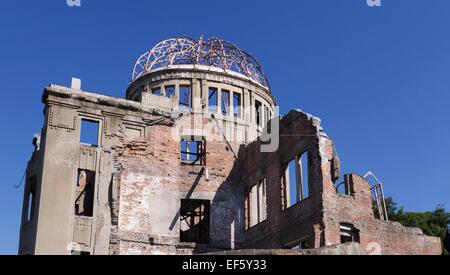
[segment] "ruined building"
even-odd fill
[[[35,149],[27,168],[20,239],[19,254],[192,254],[251,249],[299,249],[316,248],[348,242],[357,242],[369,254],[441,254],[440,239],[425,236],[420,229],[404,227],[397,223],[388,221],[383,208],[383,197],[377,184],[373,189],[365,178],[354,174],[341,176],[333,142],[322,129],[320,119],[298,110],[279,116],[269,83],[258,62],[249,54],[230,43],[214,38],[195,40],[188,38],[173,38],[161,42],[139,58],[134,67],[132,80],[124,99],[83,91],[78,81],[74,80],[71,88],[54,85],[45,88],[42,98],[45,122],[40,135],[36,135],[33,142]],[[374,218],[373,198],[378,202],[380,218]]]

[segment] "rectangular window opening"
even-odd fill
[[[97,121],[90,120],[86,119],[82,119],[81,126],[81,131],[80,142],[83,144],[91,146],[96,147],[98,146],[99,132],[99,122]]]
[[[310,249],[309,240],[308,238],[305,238],[301,240],[293,243],[293,244],[287,246],[286,249],[297,250]]]
[[[31,180],[30,178],[29,190],[28,197],[27,214],[26,218],[27,222],[29,222],[33,220],[35,215],[36,194],[36,178],[32,178]]]
[[[174,85],[168,85],[170,86],[165,86],[165,96],[170,98],[175,96],[176,94],[176,89]]]
[[[209,243],[210,218],[210,201],[205,200],[181,199],[180,216],[180,241],[182,242]]]
[[[191,104],[191,87],[187,85],[181,85],[179,89],[179,106],[180,110],[184,110],[186,111],[190,110]]]
[[[245,203],[246,205],[245,209],[246,219],[246,230],[266,220],[267,218],[267,188],[266,179],[265,179],[258,182],[258,183],[251,187],[247,195]]]
[[[210,113],[217,113],[218,105],[218,92],[217,88],[213,88],[211,87],[209,88],[208,101],[208,109]]]
[[[341,223],[340,225],[340,229],[341,243],[358,242],[359,244],[360,240],[359,235],[359,230],[355,228],[352,224],[345,223]]]
[[[268,123],[270,120],[270,115],[269,108],[266,106],[265,105],[264,111],[265,119],[265,123]]]
[[[301,155],[296,156],[296,158],[290,161],[285,167],[286,167],[282,175],[282,201],[284,210],[294,205],[299,203],[309,197],[309,181],[308,168],[309,170],[308,152],[306,152]]]
[[[241,94],[237,93],[233,93],[233,103],[234,117],[239,118],[241,118],[241,111],[242,107],[241,98]]]
[[[262,119],[262,103],[257,100],[255,100],[255,120],[257,125],[260,126],[263,124]]]
[[[92,217],[93,215],[94,202],[95,182],[95,171],[84,170],[80,169],[78,172],[77,184],[76,189],[75,212],[75,216]]]
[[[222,90],[221,95],[221,102],[222,114],[224,115],[228,115],[230,110],[230,91],[226,90]]]
[[[161,96],[162,95],[162,91],[160,87],[156,87],[158,88],[153,88],[152,90],[152,94],[157,96]]]
[[[182,163],[186,164],[195,165],[205,165],[206,160],[205,155],[206,157],[206,143],[204,137],[198,138],[195,137],[191,138],[181,138],[181,159]]]

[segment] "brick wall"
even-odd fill
[[[173,124],[166,125],[158,124],[147,128],[148,135],[141,139],[121,139],[120,154],[116,161],[116,165],[121,167],[120,175],[119,214],[118,227],[119,245],[115,247],[119,254],[188,254],[219,249],[230,249],[240,245],[242,241],[243,216],[242,207],[242,191],[239,182],[240,178],[239,167],[234,155],[233,150],[238,150],[238,145],[232,144],[232,151],[219,133],[215,132],[211,133],[206,141],[206,165],[186,165],[181,162],[180,153],[180,140],[173,138]],[[180,242],[180,205],[181,199],[198,199],[211,201],[210,228],[210,241],[207,246]],[[208,124],[208,120],[198,119],[197,124],[200,128]]]
[[[364,178],[353,174],[346,176],[347,183],[352,187],[353,193],[347,196],[339,194],[335,189],[332,174],[332,163],[334,155],[333,141],[322,131],[319,120],[300,111],[293,111],[280,120],[280,149],[273,153],[260,153],[259,149],[261,142],[257,141],[245,148],[241,153],[244,162],[243,167],[243,179],[242,184],[248,188],[261,178],[267,178],[267,198],[268,216],[267,220],[251,228],[245,232],[245,248],[276,249],[282,248],[306,237],[309,239],[309,246],[315,248],[337,244],[341,243],[341,231],[340,227],[342,223],[351,224],[358,231],[361,245],[368,254],[441,254],[440,238],[425,236],[419,228],[407,228],[395,222],[383,221],[374,218],[370,185]],[[300,154],[306,150],[310,153],[309,181],[310,197],[286,210],[282,210],[281,185],[282,164]]]
[[[261,140],[244,145],[224,140],[223,133],[212,120],[194,112],[191,116],[179,116],[143,107],[138,103],[60,87],[50,87],[44,96],[48,109],[48,127],[52,128],[43,132],[43,147],[52,158],[46,159],[43,183],[42,202],[38,200],[39,220],[47,227],[39,232],[36,253],[68,253],[67,247],[73,225],[71,190],[75,190],[76,183],[73,176],[82,165],[80,153],[80,135],[79,118],[88,115],[101,122],[101,147],[91,150],[98,181],[94,215],[92,222],[92,243],[88,250],[94,254],[188,254],[235,249],[281,249],[307,238],[308,247],[315,248],[339,244],[341,240],[341,223],[351,224],[359,234],[360,245],[369,254],[441,254],[440,239],[423,235],[420,229],[404,227],[397,223],[374,219],[369,182],[358,175],[349,175],[345,178],[353,191],[350,195],[339,195],[335,189],[333,179],[334,144],[321,128],[319,119],[298,110],[292,111],[280,120],[280,147],[275,152],[261,153]],[[182,199],[210,200],[209,242],[205,244],[180,242],[180,208]],[[308,152],[309,197],[287,209],[283,207],[283,191],[281,179],[286,164],[304,151]],[[245,228],[245,197],[252,186],[264,179],[267,185],[266,196],[267,219],[249,229]],[[184,165],[180,158],[180,138],[186,134],[206,137],[206,165]],[[53,199],[58,199],[57,207],[52,203]],[[53,242],[55,236],[59,236],[59,242]],[[71,160],[64,163],[58,159]],[[63,186],[64,192],[58,191]]]

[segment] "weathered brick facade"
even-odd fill
[[[423,235],[420,229],[404,227],[397,223],[374,218],[371,188],[367,180],[357,175],[345,175],[348,194],[339,194],[336,187],[339,169],[333,143],[320,126],[320,119],[296,109],[281,118],[276,113],[276,104],[269,88],[243,75],[200,66],[168,67],[145,73],[135,80],[127,91],[126,100],[54,85],[46,88],[43,97],[45,121],[40,138],[35,140],[36,148],[27,170],[19,253],[24,254],[194,254],[245,249],[260,249],[317,248],[354,240],[369,254],[441,254],[440,239]],[[91,144],[82,143],[84,121],[95,122],[98,126],[96,141]],[[296,190],[297,202],[291,205],[294,177],[301,192]],[[278,140],[276,150],[263,150],[262,146]],[[294,176],[288,175],[288,164],[296,160]],[[210,106],[214,95],[219,106]],[[299,159],[307,153],[305,164]],[[182,103],[183,92],[189,94]]]
[[[249,187],[260,177],[267,177],[268,187],[268,193],[267,205],[269,214],[267,220],[248,230],[245,235],[245,248],[274,249],[283,248],[287,245],[297,240],[307,238],[310,247],[322,247],[341,243],[340,223],[352,224],[359,232],[359,241],[368,254],[441,254],[441,247],[439,238],[425,236],[420,229],[403,227],[399,223],[375,219],[369,182],[360,176],[353,174],[345,176],[345,180],[352,192],[348,195],[339,194],[332,179],[332,162],[334,155],[333,142],[321,129],[319,120],[300,111],[293,111],[281,119],[280,128],[280,147],[278,151],[269,154],[259,153],[259,141],[251,144],[243,150],[242,155],[244,159],[244,178],[241,183]],[[309,168],[310,179],[309,181],[310,197],[286,210],[282,210],[281,191],[282,186],[280,177],[282,173],[281,165],[296,155],[305,151],[309,151],[311,164]]]
[[[236,241],[242,239],[242,231],[232,232],[231,226],[233,222],[237,228],[241,228],[236,207],[242,203],[243,192],[239,185],[239,175],[235,166],[235,157],[224,141],[207,141],[206,166],[199,166],[182,164],[180,157],[180,147],[179,140],[172,140],[171,125],[158,125],[150,126],[148,138],[128,140],[121,139],[120,146],[120,152],[116,161],[116,165],[121,167],[117,182],[120,187],[117,198],[119,202],[119,211],[117,235],[111,249],[112,253],[119,254],[185,254],[224,249],[231,249],[234,245],[231,235],[236,234]],[[205,199],[211,201],[210,241],[207,246],[190,243],[181,244],[179,240],[180,204],[181,199]],[[206,168],[210,178],[206,180]],[[240,148],[234,144],[235,150]]]

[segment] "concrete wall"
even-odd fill
[[[70,254],[72,250],[87,252],[94,254],[109,254],[111,223],[110,198],[112,176],[113,172],[111,147],[116,146],[118,134],[123,133],[123,137],[128,133],[136,135],[141,128],[143,134],[147,121],[171,116],[160,111],[144,108],[138,103],[52,85],[45,90],[43,97],[46,119],[42,135],[41,148],[39,152],[39,158],[33,157],[29,166],[39,166],[37,174],[39,179],[36,208],[35,227],[28,231],[29,224],[23,223],[22,228],[23,232],[19,252],[23,254]],[[94,211],[94,216],[89,218],[74,217],[74,209],[78,169],[87,169],[96,172],[96,181]],[[80,131],[82,118],[99,122],[98,147],[91,147],[80,143]],[[29,169],[27,177],[33,176],[33,172]]]
[[[34,253],[36,240],[37,225],[39,210],[40,192],[42,184],[42,169],[43,161],[42,157],[45,149],[41,147],[34,152],[27,166],[25,182],[22,211],[19,245],[19,254],[26,255],[30,255]],[[36,186],[36,193],[34,211],[34,217],[29,219],[28,216],[29,208],[32,207],[30,200],[31,183],[34,178]]]
[[[70,254],[72,250],[100,254],[133,254],[138,253],[165,254],[191,254],[195,252],[234,248],[242,243],[243,213],[238,210],[242,204],[242,198],[235,161],[240,144],[224,139],[225,131],[210,118],[205,118],[202,114],[187,116],[176,112],[166,113],[159,109],[154,109],[139,103],[75,90],[53,85],[45,90],[43,100],[48,118],[43,134],[47,138],[41,142],[48,150],[41,150],[45,157],[41,160],[31,160],[32,164],[42,164],[42,187],[39,193],[37,228],[31,230],[37,235],[34,242],[32,233],[23,234],[21,248],[22,253],[47,254]],[[198,245],[194,243],[180,243],[180,219],[179,212],[181,199],[185,198],[211,200],[210,241],[208,245]],[[78,169],[85,169],[96,172],[94,217],[78,217],[74,215],[74,207]],[[199,166],[182,164],[180,158],[180,139],[181,135],[194,135],[206,137],[207,152],[205,165]],[[91,147],[80,143],[81,122],[83,118],[98,121],[100,127],[98,147]],[[193,117],[197,129],[190,129]],[[28,249],[29,245],[35,243],[37,247]],[[29,226],[24,223],[24,231]]]

